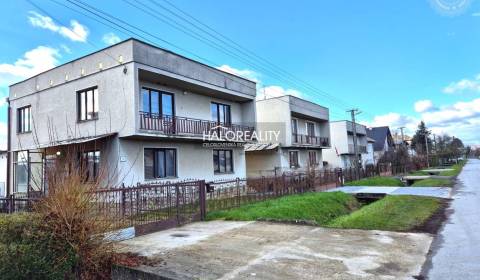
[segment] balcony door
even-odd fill
[[[172,93],[169,93],[147,88],[142,88],[142,115],[146,122],[146,128],[168,132],[173,133],[175,132],[174,109],[174,98]]]
[[[211,105],[211,115],[212,121],[216,122],[218,126],[219,125],[224,126],[229,126],[231,123],[231,114],[230,105],[212,102]]]
[[[315,127],[314,123],[310,122],[307,122],[307,143],[311,144],[314,143],[315,131]]]
[[[293,142],[296,143],[298,142],[298,120],[296,119],[292,119],[291,122],[291,128],[292,132]]]

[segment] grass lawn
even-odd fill
[[[381,177],[377,177],[365,178],[360,180],[348,182],[344,184],[347,186],[403,186],[403,183],[398,179],[391,177]]]
[[[327,226],[337,228],[353,228],[357,229],[403,231],[408,231],[424,223],[441,205],[440,199],[427,197],[415,196],[387,196],[383,199],[379,200],[364,207],[357,211],[345,216],[339,217],[330,222]]]
[[[256,220],[299,221],[298,220],[313,222],[318,225],[324,225],[336,218],[343,215],[346,215],[359,208],[359,204],[353,196],[340,192],[323,192],[319,193],[308,193],[296,195],[292,195],[251,204],[228,210],[208,212],[207,216],[207,220],[221,219],[230,220],[241,220],[243,221]]]
[[[458,175],[461,171],[466,162],[467,161],[461,161],[461,162],[454,165],[450,168],[455,169],[451,171],[444,171],[439,174],[442,176],[454,176]]]
[[[438,186],[442,186],[451,187],[453,184],[451,180],[449,179],[437,179],[431,178],[429,179],[419,180],[415,182],[415,183],[410,186],[414,187],[431,186],[435,187]]]

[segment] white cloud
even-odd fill
[[[450,83],[450,84],[443,89],[443,92],[449,94],[460,93],[465,91],[476,92],[480,92],[480,74],[475,77],[475,78],[471,79],[467,79],[467,78],[459,80],[460,81]]]
[[[87,27],[81,24],[75,20],[70,20],[70,27],[62,26],[55,23],[52,18],[48,17],[49,16],[44,16],[34,11],[30,11],[28,17],[29,21],[32,25],[32,26],[41,28],[46,29],[58,33],[63,36],[73,41],[80,42],[86,42],[89,32]]]
[[[35,75],[39,73],[55,67],[58,63],[58,59],[60,56],[59,50],[46,46],[40,46],[25,53],[22,58],[17,59],[13,64],[5,63],[0,64],[0,86],[7,86],[10,84]]]
[[[295,96],[300,98],[304,98],[302,94],[302,93],[297,90],[293,89],[286,89],[280,86],[274,85],[272,86],[266,86],[262,88],[260,88],[257,92],[257,99],[261,99],[278,97],[281,96],[290,95]]]
[[[228,73],[242,77],[248,79],[257,83],[261,82],[260,81],[259,76],[260,78],[260,74],[252,70],[246,69],[239,69],[232,67],[228,65],[222,65],[216,68],[218,69]]]
[[[121,39],[115,34],[111,32],[103,35],[102,40],[105,44],[110,45],[116,44],[117,43],[121,41]]]
[[[420,100],[416,102],[415,101],[414,107],[416,112],[421,113],[429,111],[435,108],[432,101],[430,100]]]
[[[383,115],[379,115],[374,117],[373,121],[364,123],[366,125],[369,127],[385,126],[389,126],[392,131],[400,127],[405,127],[407,133],[412,133],[415,129],[419,121],[418,119],[414,117],[393,112],[391,112]]]
[[[63,51],[68,54],[71,54],[72,52],[72,51],[67,45],[63,44],[60,45],[60,46]]]

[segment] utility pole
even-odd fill
[[[354,153],[355,165],[355,169],[358,176],[359,168],[359,164],[360,162],[358,150],[357,138],[356,125],[355,116],[361,113],[358,109],[354,108],[355,109],[348,110],[346,111],[351,113],[352,130],[353,134],[353,143]]]
[[[426,134],[424,135],[425,139],[426,154],[427,158],[427,165],[428,169],[430,167],[429,160],[429,155],[428,140],[428,134]]]

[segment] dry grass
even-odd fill
[[[66,245],[68,248],[54,248],[60,251],[64,250],[65,254],[60,254],[58,262],[68,259],[72,251],[75,256],[75,264],[72,270],[77,279],[110,279],[110,269],[114,251],[112,242],[105,239],[104,234],[112,229],[111,219],[104,217],[95,208],[95,197],[93,191],[100,187],[97,182],[101,182],[101,175],[96,182],[86,182],[86,172],[84,167],[78,166],[77,161],[72,160],[73,156],[68,155],[55,163],[55,167],[47,171],[48,188],[48,195],[36,204],[36,211],[40,215],[41,223],[40,230],[51,235],[53,240],[58,240],[61,247]]]

